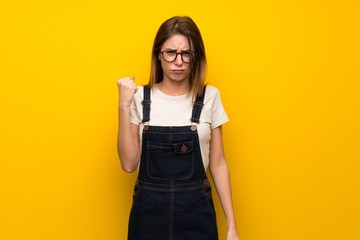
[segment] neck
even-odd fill
[[[178,96],[183,95],[189,93],[190,85],[188,81],[175,82],[171,82],[164,80],[158,84],[158,86],[159,90],[168,95],[174,96]]]

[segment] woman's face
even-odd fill
[[[190,59],[191,51],[188,39],[183,35],[176,34],[167,39],[163,44],[159,56],[159,60],[161,61],[161,65],[163,70],[163,81],[175,81],[180,82],[185,81],[189,81],[190,71]]]

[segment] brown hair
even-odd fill
[[[149,83],[150,87],[152,87],[163,80],[163,70],[160,62],[158,58],[161,48],[164,42],[173,35],[178,34],[185,36],[189,41],[190,46],[191,50],[196,52],[195,56],[190,63],[190,75],[189,79],[190,83],[190,91],[193,95],[193,98],[197,94],[202,94],[204,82],[205,82],[206,68],[206,58],[204,45],[202,37],[200,32],[197,26],[193,20],[189,17],[185,16],[175,16],[165,21],[159,28],[154,41],[152,50],[151,67]]]

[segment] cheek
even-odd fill
[[[159,61],[161,62],[161,66],[164,72],[165,71],[169,71],[173,68],[175,68],[174,63],[169,63],[163,60]]]
[[[168,64],[166,62],[162,61],[160,61],[162,69],[164,70],[162,71],[166,71],[168,67]]]

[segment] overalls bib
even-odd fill
[[[218,240],[215,212],[211,194],[211,188],[203,164],[196,124],[199,120],[203,104],[204,94],[197,97],[193,107],[191,119],[192,124],[188,126],[173,126],[169,127],[159,126],[150,126],[146,124],[150,119],[150,90],[149,86],[144,86],[143,115],[143,120],[145,124],[142,135],[142,153],[138,177],[134,190],[133,203],[130,215],[129,223],[128,240]]]

